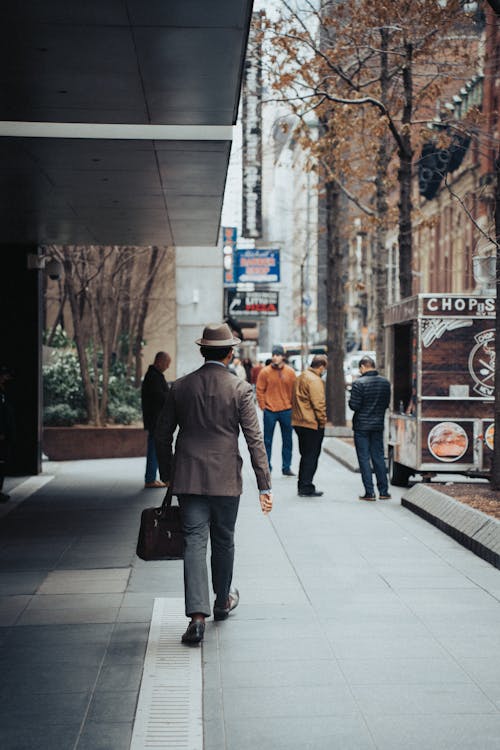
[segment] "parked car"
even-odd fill
[[[350,390],[354,381],[359,377],[359,361],[365,356],[370,356],[375,360],[375,351],[356,351],[351,353],[344,359],[344,371],[346,387],[349,391]]]

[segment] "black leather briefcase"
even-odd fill
[[[146,561],[156,560],[182,559],[184,555],[184,542],[182,530],[181,511],[179,505],[172,505],[172,492],[169,486],[164,501],[160,507],[144,509],[142,513],[136,552],[137,556]]]

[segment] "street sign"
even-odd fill
[[[278,249],[237,249],[234,255],[234,274],[236,283],[243,283],[247,282],[260,283],[275,283],[280,281],[280,253]]]
[[[279,292],[275,291],[247,291],[243,292],[228,290],[227,297],[227,314],[237,319],[242,318],[255,318],[279,316]]]

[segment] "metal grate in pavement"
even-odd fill
[[[154,605],[141,685],[130,750],[203,750],[201,648],[184,647],[179,639],[187,624],[184,612],[184,600],[180,598],[157,598]]]

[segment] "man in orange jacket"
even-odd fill
[[[256,393],[258,405],[263,411],[264,440],[270,468],[271,464],[272,443],[275,426],[279,421],[282,437],[282,473],[286,476],[295,476],[291,469],[292,449],[292,434],[291,413],[293,389],[296,377],[293,369],[284,363],[285,353],[282,346],[275,346],[272,350],[272,359],[271,364],[263,368],[258,376],[256,387]]]

